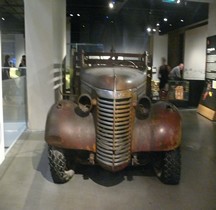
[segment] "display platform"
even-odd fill
[[[216,111],[213,110],[200,104],[199,105],[197,111],[198,113],[207,118],[210,120],[215,121],[216,119]]]

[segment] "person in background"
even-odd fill
[[[11,68],[10,63],[10,57],[11,56],[7,55],[6,54],[5,59],[2,70],[2,80],[10,79],[10,66]]]
[[[20,76],[25,76],[26,74],[26,55],[22,55],[22,58],[20,64],[19,63]]]
[[[172,69],[169,75],[169,78],[172,80],[182,80],[183,79],[183,75],[184,65],[185,64],[181,63],[180,64]]]
[[[162,61],[162,65],[159,68],[159,72],[157,73],[159,73],[158,77],[160,81],[159,85],[159,89],[162,90],[168,91],[168,83],[170,68],[170,66],[166,64],[166,60],[164,57],[160,60]]]

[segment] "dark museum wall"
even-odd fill
[[[170,32],[168,36],[168,57],[169,65],[172,67],[174,67],[180,63],[184,63],[184,32],[180,31],[176,31],[174,32]]]
[[[123,52],[142,53],[147,50],[148,52],[149,44],[149,37],[146,31],[146,29],[142,24],[143,20],[139,15],[135,14],[122,13],[119,17],[108,17],[103,21],[96,20],[85,24],[81,26],[80,33],[80,39],[75,37],[79,35],[75,33],[70,34],[73,36],[72,41],[73,42],[77,41],[81,43],[92,43],[96,44],[101,43],[104,45],[104,50],[109,52],[112,47],[118,52]],[[71,22],[71,28],[73,29],[75,26]]]

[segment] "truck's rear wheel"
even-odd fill
[[[51,175],[55,183],[64,183],[70,180],[74,174],[74,171],[72,170],[68,170],[67,165],[67,160],[63,150],[55,148],[49,145],[48,148],[48,157],[50,169]]]
[[[179,184],[181,171],[181,159],[180,148],[177,148],[177,149],[169,151],[163,152],[158,152],[153,155],[155,155],[153,164],[155,172],[157,176],[163,183],[168,184],[173,184],[171,185]]]

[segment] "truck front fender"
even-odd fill
[[[159,102],[152,105],[152,109],[149,118],[144,120],[135,119],[132,140],[132,152],[155,151],[165,151],[172,150],[180,146],[182,133],[181,128],[181,117],[176,107],[170,103],[164,102]]]
[[[95,131],[94,120],[92,115],[90,112],[87,116],[83,116],[77,113],[78,108],[76,104],[71,101],[66,100],[62,100],[52,106],[48,114],[46,123],[45,136],[45,141],[50,145],[62,148],[74,149],[81,150],[86,150],[94,152],[96,151],[96,141],[95,143],[96,136]]]

